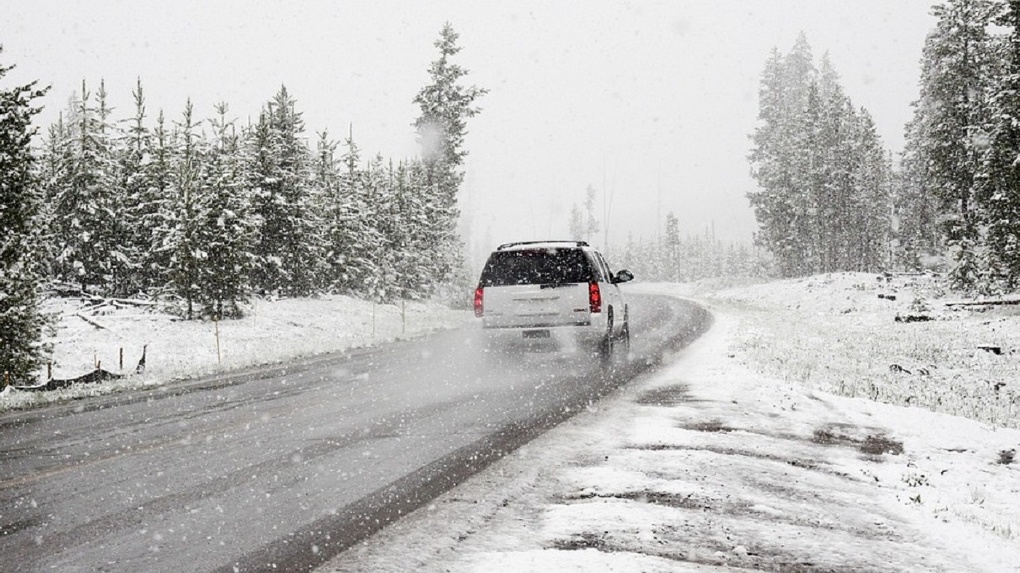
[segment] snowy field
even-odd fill
[[[54,346],[52,376],[59,379],[76,378],[99,367],[117,374],[132,375],[145,349],[145,373],[95,385],[75,387],[48,392],[29,392],[5,390],[0,394],[0,411],[86,396],[104,394],[171,383],[175,380],[257,365],[278,363],[289,359],[374,345],[459,325],[473,318],[467,311],[453,311],[439,304],[408,302],[404,305],[381,305],[343,296],[328,296],[315,299],[257,300],[249,308],[246,318],[218,323],[180,320],[173,316],[144,310],[134,306],[108,304],[95,308],[76,299],[49,300],[46,310],[58,316],[55,335],[49,340]]]
[[[1020,571],[1020,465],[1012,460],[1020,441],[1016,418],[995,382],[1017,383],[1015,355],[1010,351],[1018,330],[1012,306],[950,311],[935,283],[921,277],[878,281],[874,275],[844,274],[718,290],[670,285],[635,285],[632,289],[700,299],[717,317],[712,330],[671,362],[536,440],[405,519],[324,566],[321,571],[610,571],[629,572],[747,570],[818,571]],[[869,399],[927,405],[957,416]],[[997,356],[973,346],[995,343],[1004,350]],[[938,320],[907,322],[895,318],[923,314]]]

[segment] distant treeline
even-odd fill
[[[664,236],[650,240],[636,240],[630,236],[621,255],[612,257],[614,265],[632,271],[639,280],[683,283],[722,277],[733,278],[765,278],[773,275],[773,257],[762,248],[717,240],[709,230],[701,235],[681,236],[678,219],[670,212],[666,218]]]

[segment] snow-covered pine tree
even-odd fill
[[[853,109],[840,84],[839,77],[829,58],[829,53],[824,53],[819,69],[818,92],[820,109],[818,127],[818,138],[821,160],[814,173],[819,191],[817,203],[817,220],[819,228],[817,233],[819,265],[815,272],[830,272],[849,268],[848,246],[859,231],[849,222],[853,215],[849,208],[855,194],[850,174],[856,164],[855,159],[849,148],[848,125],[852,120]]]
[[[247,301],[250,294],[250,273],[254,263],[252,251],[257,239],[258,226],[252,214],[243,174],[239,139],[232,120],[227,120],[228,106],[224,102],[215,106],[217,116],[211,121],[214,140],[205,149],[198,177],[198,184],[201,222],[197,230],[198,241],[205,256],[198,260],[197,296],[203,307],[203,314],[215,320],[242,317],[242,303]]]
[[[288,296],[307,296],[317,290],[324,265],[320,222],[315,209],[314,189],[310,185],[310,152],[302,137],[304,130],[303,121],[284,85],[264,109],[249,141],[255,147],[251,155],[253,162],[248,171],[253,178],[253,208],[261,224],[258,243],[255,252],[257,258],[252,283],[260,291]]]
[[[62,278],[56,263],[59,252],[60,225],[56,224],[56,198],[68,179],[68,173],[71,163],[71,131],[64,119],[64,113],[60,112],[56,121],[49,126],[40,151],[41,156],[39,173],[43,199],[43,219],[46,223],[43,244],[45,255],[41,257],[45,262],[45,276],[51,280],[58,280]],[[57,285],[63,287],[67,285]]]
[[[118,226],[117,216],[116,165],[112,153],[110,137],[112,129],[104,120],[109,111],[103,103],[102,109],[94,107],[90,104],[91,96],[83,80],[81,97],[73,103],[67,146],[67,167],[61,170],[62,179],[51,182],[50,189],[52,195],[57,254],[56,266],[59,279],[79,284],[82,290],[108,294],[113,285],[113,277],[122,262],[117,248]]]
[[[798,138],[804,137],[797,129],[798,118],[806,106],[809,86],[814,72],[810,64],[810,50],[803,36],[798,41],[796,50],[784,58],[775,48],[766,62],[762,75],[759,92],[759,122],[751,137],[753,144],[749,157],[753,176],[758,183],[759,189],[749,193],[748,197],[760,227],[758,238],[761,244],[776,256],[779,271],[782,276],[796,276],[804,273],[805,236],[803,232],[806,208],[802,192],[801,173],[797,171],[798,153]]]
[[[814,78],[808,84],[807,97],[802,110],[792,118],[796,127],[793,133],[794,152],[790,154],[791,172],[795,190],[792,201],[795,209],[793,232],[800,250],[796,255],[800,275],[821,272],[827,263],[825,259],[826,241],[833,240],[829,235],[824,207],[830,198],[832,188],[828,184],[829,167],[827,154],[832,142],[826,140],[823,122],[823,103],[818,84]]]
[[[167,289],[167,271],[170,267],[172,252],[165,244],[168,239],[177,219],[174,209],[176,204],[172,189],[174,163],[176,159],[176,140],[172,131],[168,130],[164,113],[160,110],[144,153],[149,159],[144,163],[141,177],[146,183],[138,204],[137,222],[140,234],[138,238],[139,256],[139,279],[144,289],[158,294]]]
[[[414,123],[422,150],[422,160],[425,173],[425,191],[434,218],[430,235],[433,244],[427,246],[436,256],[436,282],[441,283],[460,273],[463,267],[462,247],[456,231],[459,212],[457,205],[457,194],[464,177],[461,167],[468,152],[464,146],[467,120],[479,113],[480,109],[474,105],[475,100],[488,91],[475,86],[466,87],[460,84],[460,80],[468,74],[467,70],[451,60],[461,49],[457,44],[458,35],[448,21],[443,27],[439,38],[434,44],[439,50],[439,58],[431,63],[429,70],[430,83],[421,89],[412,102],[419,105],[421,114]]]
[[[199,177],[201,169],[203,143],[193,113],[193,104],[188,99],[180,123],[175,123],[179,148],[172,158],[170,176],[167,227],[161,230],[160,249],[166,253],[168,260],[166,287],[169,293],[177,297],[183,305],[182,313],[189,320],[196,317],[195,306],[200,300],[199,284],[201,263],[207,256],[199,234],[206,217],[203,208]]]
[[[585,228],[584,221],[581,209],[579,205],[575,203],[572,206],[568,223],[569,235],[572,240],[581,241],[585,239]]]
[[[937,199],[926,183],[929,179],[927,163],[921,151],[922,142],[927,136],[926,123],[916,114],[905,127],[905,140],[893,201],[893,218],[895,229],[895,238],[898,243],[895,255],[898,268],[919,272],[923,267],[923,260],[935,256],[942,251],[941,235],[938,226],[939,208]]]
[[[119,127],[112,122],[111,117],[114,110],[109,105],[105,82],[101,80],[96,94],[98,125],[102,146],[105,150],[102,159],[103,170],[102,179],[108,187],[112,212],[109,222],[108,238],[109,242],[109,254],[106,293],[116,296],[125,296],[131,293],[133,283],[135,262],[131,254],[130,222],[124,219],[123,214],[130,201],[125,186],[126,178],[122,170],[123,165],[119,161],[122,151],[124,136]]]
[[[341,242],[337,235],[342,232],[343,210],[345,206],[340,197],[340,177],[339,164],[336,154],[338,143],[330,138],[326,130],[319,133],[313,167],[311,184],[316,190],[315,196],[319,202],[317,210],[322,219],[323,254],[324,272],[322,283],[323,290],[327,292],[341,292],[338,282],[342,272],[343,263],[339,249]]]
[[[148,172],[150,162],[151,132],[145,124],[146,111],[143,87],[139,78],[132,93],[135,107],[135,114],[127,121],[123,143],[117,150],[120,179],[118,185],[122,197],[123,207],[120,212],[120,224],[123,231],[122,250],[126,259],[126,274],[122,288],[122,294],[133,294],[143,291],[152,284],[146,278],[144,259],[152,243],[150,223],[154,212],[158,207],[158,198],[150,197],[150,184]]]
[[[908,142],[921,169],[913,175],[925,177],[923,184],[938,199],[942,237],[951,251],[952,265],[950,276],[953,286],[963,288],[974,286],[978,277],[978,262],[975,249],[979,243],[976,203],[973,199],[981,149],[986,138],[982,128],[987,122],[987,95],[995,56],[988,26],[1000,6],[992,0],[947,0],[932,9],[939,21],[926,39],[921,62],[920,97],[914,105],[914,130],[907,132],[907,137],[919,137]]]
[[[429,276],[429,255],[422,242],[422,229],[426,228],[428,223],[425,212],[417,202],[421,195],[415,192],[421,184],[413,179],[416,172],[413,163],[399,162],[395,172],[391,169],[390,184],[393,196],[392,203],[396,222],[392,243],[395,253],[394,261],[396,277],[397,294],[401,299],[419,300],[428,294]]]
[[[33,372],[39,367],[43,358],[42,331],[45,320],[40,308],[41,285],[43,278],[40,262],[42,229],[40,217],[42,194],[35,167],[36,160],[31,147],[35,130],[32,126],[32,118],[40,109],[32,106],[32,101],[46,93],[33,82],[0,90],[0,227],[3,231],[0,235],[0,375],[13,382],[29,383]],[[0,81],[14,67],[0,64]]]
[[[661,246],[662,260],[661,264],[665,273],[664,280],[675,282],[682,282],[689,271],[682,261],[679,222],[673,212],[669,212],[666,217],[665,230]]]
[[[586,188],[584,205],[586,214],[585,219],[585,241],[590,243],[597,239],[600,228],[600,224],[596,217],[596,197],[597,191],[590,183]]]
[[[892,171],[891,160],[883,147],[870,113],[863,108],[853,116],[848,135],[851,142],[850,152],[855,162],[851,175],[854,191],[850,210],[854,217],[848,224],[854,233],[848,239],[850,256],[842,270],[875,272],[888,268],[890,256],[892,195]]]
[[[848,270],[876,270],[887,260],[890,168],[866,111],[855,112],[826,54],[819,71],[814,68],[806,39],[801,34],[791,52],[784,57],[774,50],[763,71],[760,95],[759,124],[752,136],[753,148],[749,158],[759,189],[748,195],[761,229],[756,241],[775,256],[781,276]],[[719,272],[720,264],[714,261],[723,255],[711,238],[703,240],[701,262],[710,261],[710,267],[697,272],[710,276]]]
[[[326,265],[326,275],[329,279],[328,289],[332,292],[362,296],[366,296],[364,285],[371,282],[378,272],[373,256],[381,241],[381,236],[377,229],[366,198],[366,175],[360,166],[360,151],[353,139],[352,129],[344,143],[345,150],[338,166],[334,163],[333,155],[336,145],[331,142],[320,144],[318,170],[326,173],[319,178],[326,181],[334,177],[328,173],[335,168],[339,170],[334,181],[322,190],[325,237],[324,261]]]
[[[994,21],[1009,31],[1003,46],[1002,69],[990,99],[989,142],[983,158],[983,175],[976,196],[981,208],[980,217],[985,228],[986,251],[980,288],[986,291],[1003,290],[1014,293],[1020,286],[1020,165],[1017,160],[1020,156],[1020,82],[1020,0],[1009,0],[1003,13]]]
[[[361,182],[363,187],[363,200],[372,224],[374,240],[366,243],[368,258],[374,271],[363,276],[359,283],[359,289],[367,299],[377,302],[393,302],[390,295],[395,295],[396,271],[396,254],[393,249],[398,245],[395,213],[391,195],[382,166],[383,158],[378,155],[367,163]]]

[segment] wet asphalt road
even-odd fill
[[[691,303],[665,297],[630,295],[632,343],[630,358],[607,369],[581,351],[536,350],[486,353],[476,325],[412,341],[169,385],[161,389],[83,400],[36,410],[0,415],[0,571],[191,571],[308,570],[454,486],[660,361],[663,354],[689,343],[709,326],[709,314]]]

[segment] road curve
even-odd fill
[[[422,339],[174,384],[156,390],[96,398],[0,417],[0,571],[67,570],[110,571],[229,571],[311,569],[445,491],[660,361],[665,353],[688,344],[710,325],[709,313],[690,302],[650,295],[631,295],[632,359],[607,371],[578,352],[484,352],[477,326],[447,331]]]

